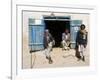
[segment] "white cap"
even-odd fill
[[[45,32],[49,32],[48,28],[47,30],[46,28]]]

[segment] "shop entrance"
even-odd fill
[[[50,18],[48,19],[44,19],[45,25],[45,29],[48,29],[51,34],[55,40],[55,46],[53,47],[60,47],[62,39],[62,33],[67,29],[68,29],[70,33],[70,21],[69,20],[61,19],[55,19],[55,20]]]

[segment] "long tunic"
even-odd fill
[[[48,35],[44,35],[44,48],[47,48],[49,43],[53,41],[54,40],[51,34],[49,33]]]

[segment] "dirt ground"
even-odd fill
[[[89,66],[89,52],[88,54],[86,49],[85,54],[85,62],[81,61],[83,60],[78,61],[78,60],[75,56],[75,50],[73,49],[68,50],[70,51],[62,51],[62,48],[53,48],[53,52],[52,50],[51,55],[53,62],[52,64],[49,64],[47,59],[46,59],[44,54],[44,50],[31,53],[33,54],[29,56],[31,56],[30,59],[31,59],[30,62],[31,64],[30,65],[31,67],[29,68],[49,68],[54,67],[52,68],[57,67],[70,67],[85,66]],[[28,65],[24,66],[24,67],[28,67],[26,66]]]

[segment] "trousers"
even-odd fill
[[[68,41],[63,40],[62,43],[63,49],[68,49],[69,47],[70,42]]]
[[[80,52],[80,56],[83,57],[84,57],[84,54],[85,50],[84,45],[80,44],[82,45],[78,45],[78,51]]]
[[[48,45],[48,46],[45,50],[44,54],[48,57],[50,57],[50,55],[52,48],[52,43],[51,41]]]

